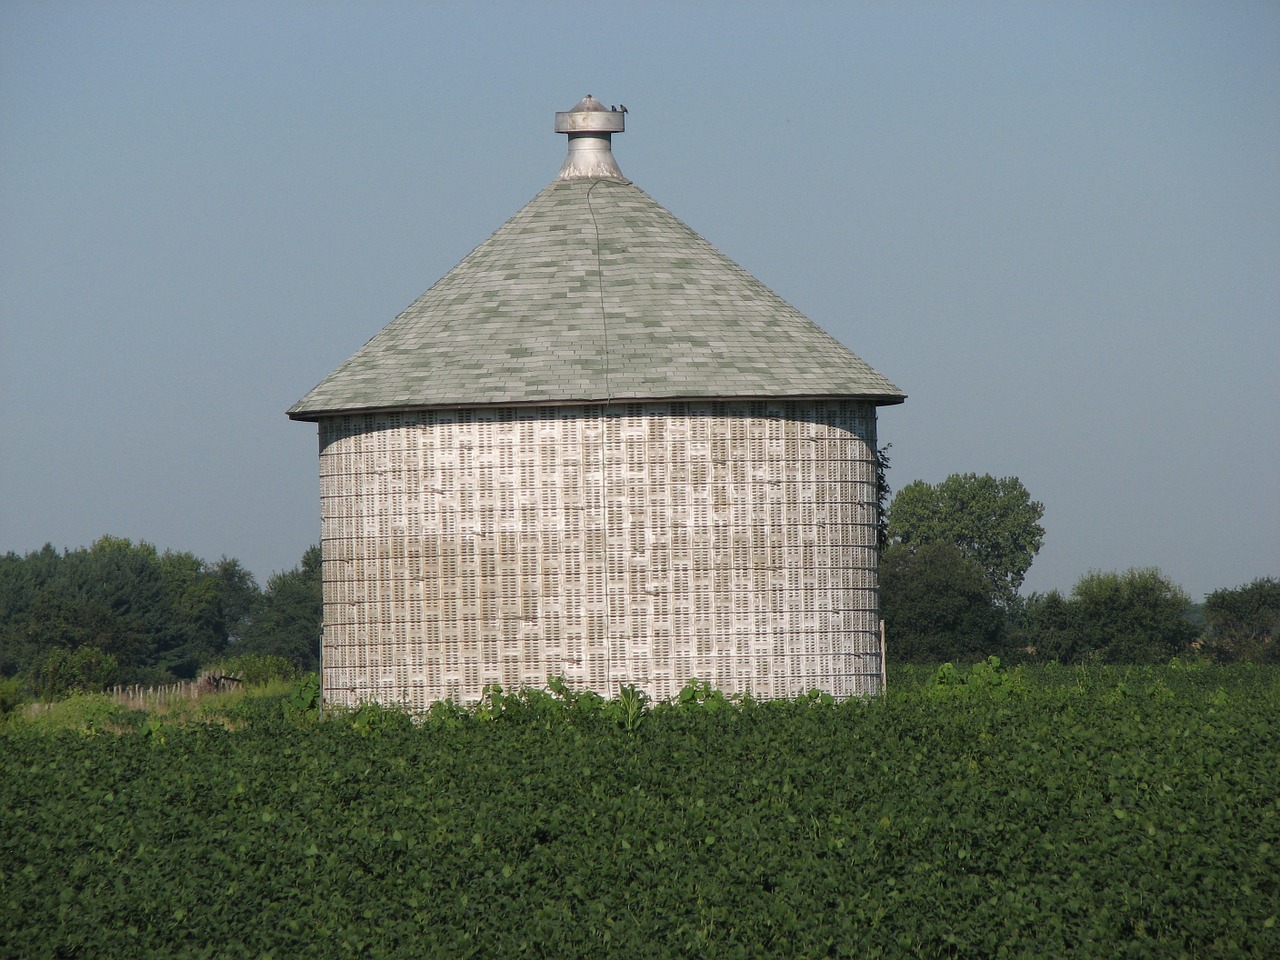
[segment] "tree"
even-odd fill
[[[1045,531],[1039,522],[1044,512],[1043,504],[1033,500],[1018,477],[994,478],[990,475],[954,474],[936,486],[917,480],[901,489],[889,505],[888,528],[889,540],[914,553],[926,544],[945,543],[954,546],[965,557],[977,563],[982,570],[992,601],[1006,607],[1013,603],[1027,571],[1043,543]]]
[[[876,491],[877,502],[876,509],[876,525],[877,549],[882,552],[889,546],[888,517],[888,506],[891,496],[891,490],[887,476],[891,460],[887,452],[893,444],[887,444],[874,452],[875,459]]]
[[[229,644],[246,634],[262,596],[251,574],[236,561],[225,557],[211,565],[189,553],[167,551],[161,556],[151,544],[105,535],[88,548],[60,552],[49,545],[23,557],[11,552],[0,556],[0,675],[21,675],[31,682],[50,664],[62,670],[65,658],[52,657],[55,652],[91,648],[114,660],[122,682],[168,682],[180,677],[192,677],[204,662],[221,654]]]
[[[1280,579],[1264,578],[1234,589],[1220,589],[1207,596],[1203,608],[1207,630],[1205,649],[1213,658],[1226,662],[1240,661],[1280,663]]]
[[[177,623],[181,626],[183,637],[168,658],[167,667],[175,675],[189,679],[195,676],[201,666],[221,656],[230,644],[243,633],[261,597],[253,576],[235,560],[224,557],[212,566],[189,552],[166,551],[160,559],[167,590]]]
[[[182,638],[174,619],[155,547],[115,537],[102,537],[90,548],[59,554],[51,548],[29,555],[18,573],[10,587],[5,615],[11,631],[19,635],[23,669],[29,672],[46,659],[52,649],[88,646],[113,656],[120,667],[121,679],[127,682],[163,679],[162,657]]]
[[[216,581],[217,617],[223,647],[235,643],[249,629],[262,600],[262,593],[253,575],[238,560],[224,556],[212,566],[211,572]]]
[[[1187,615],[1192,603],[1185,592],[1155,568],[1134,568],[1121,573],[1094,571],[1082,576],[1065,600],[1056,590],[1043,597],[1034,597],[1027,603],[1023,639],[1039,658],[1067,663],[1090,662],[1115,663],[1161,663],[1188,652],[1199,631]]]
[[[950,543],[926,543],[913,551],[900,544],[891,545],[882,556],[880,572],[882,614],[886,623],[888,652],[894,660],[917,663],[964,662],[980,660],[1001,650],[1004,619],[1002,610],[992,601],[987,580],[981,567]]]
[[[1086,639],[1078,620],[1079,609],[1069,598],[1056,589],[1044,594],[1033,594],[1022,603],[1011,626],[1011,641],[1021,654],[1034,660],[1076,663],[1090,659]]]
[[[177,676],[189,679],[195,677],[201,663],[219,654],[225,638],[219,636],[216,606],[216,585],[203,560],[188,552],[166,551],[159,559],[166,590],[175,618],[181,624],[181,635],[167,659],[167,668]]]
[[[151,543],[104,535],[87,550],[67,554],[64,566],[67,587],[72,589],[71,595],[86,602],[103,605],[110,611],[117,628],[102,649],[116,657],[121,666],[122,679],[126,682],[162,682],[171,676],[169,667],[184,658],[180,649],[189,635],[174,604],[174,599],[157,549]]]
[[[244,653],[283,657],[302,670],[316,670],[319,665],[323,613],[321,554],[319,546],[312,546],[304,553],[300,566],[288,571],[275,574],[269,578],[258,616],[242,642],[228,651],[233,655]]]

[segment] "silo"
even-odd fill
[[[839,696],[875,693],[881,681],[877,591],[876,407],[903,401],[902,392],[622,176],[611,152],[611,135],[624,130],[625,115],[589,97],[556,118],[556,130],[569,136],[569,154],[558,176],[491,236],[289,410],[290,418],[319,423],[324,594],[323,689],[326,702],[349,705],[371,700],[420,710],[438,700],[474,701],[488,684],[542,687],[551,675],[607,696],[632,683],[657,698],[671,697],[691,678],[762,698],[791,696],[817,688]]]

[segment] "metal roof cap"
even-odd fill
[[[626,106],[608,108],[589,94],[570,111],[555,113],[555,132],[569,135],[568,155],[557,177],[561,180],[586,178],[599,179],[625,180],[611,152],[611,134],[625,131]]]

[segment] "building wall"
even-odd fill
[[[728,692],[750,691],[757,697],[789,697],[817,688],[841,696],[875,693],[880,683],[876,563],[875,410],[872,404],[846,401],[744,401],[473,409],[342,416],[321,421],[322,546],[324,561],[324,695],[328,702],[351,705],[371,699],[421,710],[437,699],[475,700],[487,684],[544,686],[549,676],[561,675],[573,686],[615,696],[620,684],[634,683],[658,699],[672,696],[694,676]]]

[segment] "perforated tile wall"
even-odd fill
[[[552,674],[608,696],[631,682],[658,699],[671,697],[693,676],[728,692],[749,691],[758,698],[789,697],[816,688],[841,696],[876,693],[880,682],[876,560],[875,409],[870,403],[847,401],[746,401],[469,409],[341,416],[321,420],[322,547],[324,560],[324,695],[328,702],[351,705],[371,699],[422,710],[438,699],[476,700],[486,684],[543,686]]]

